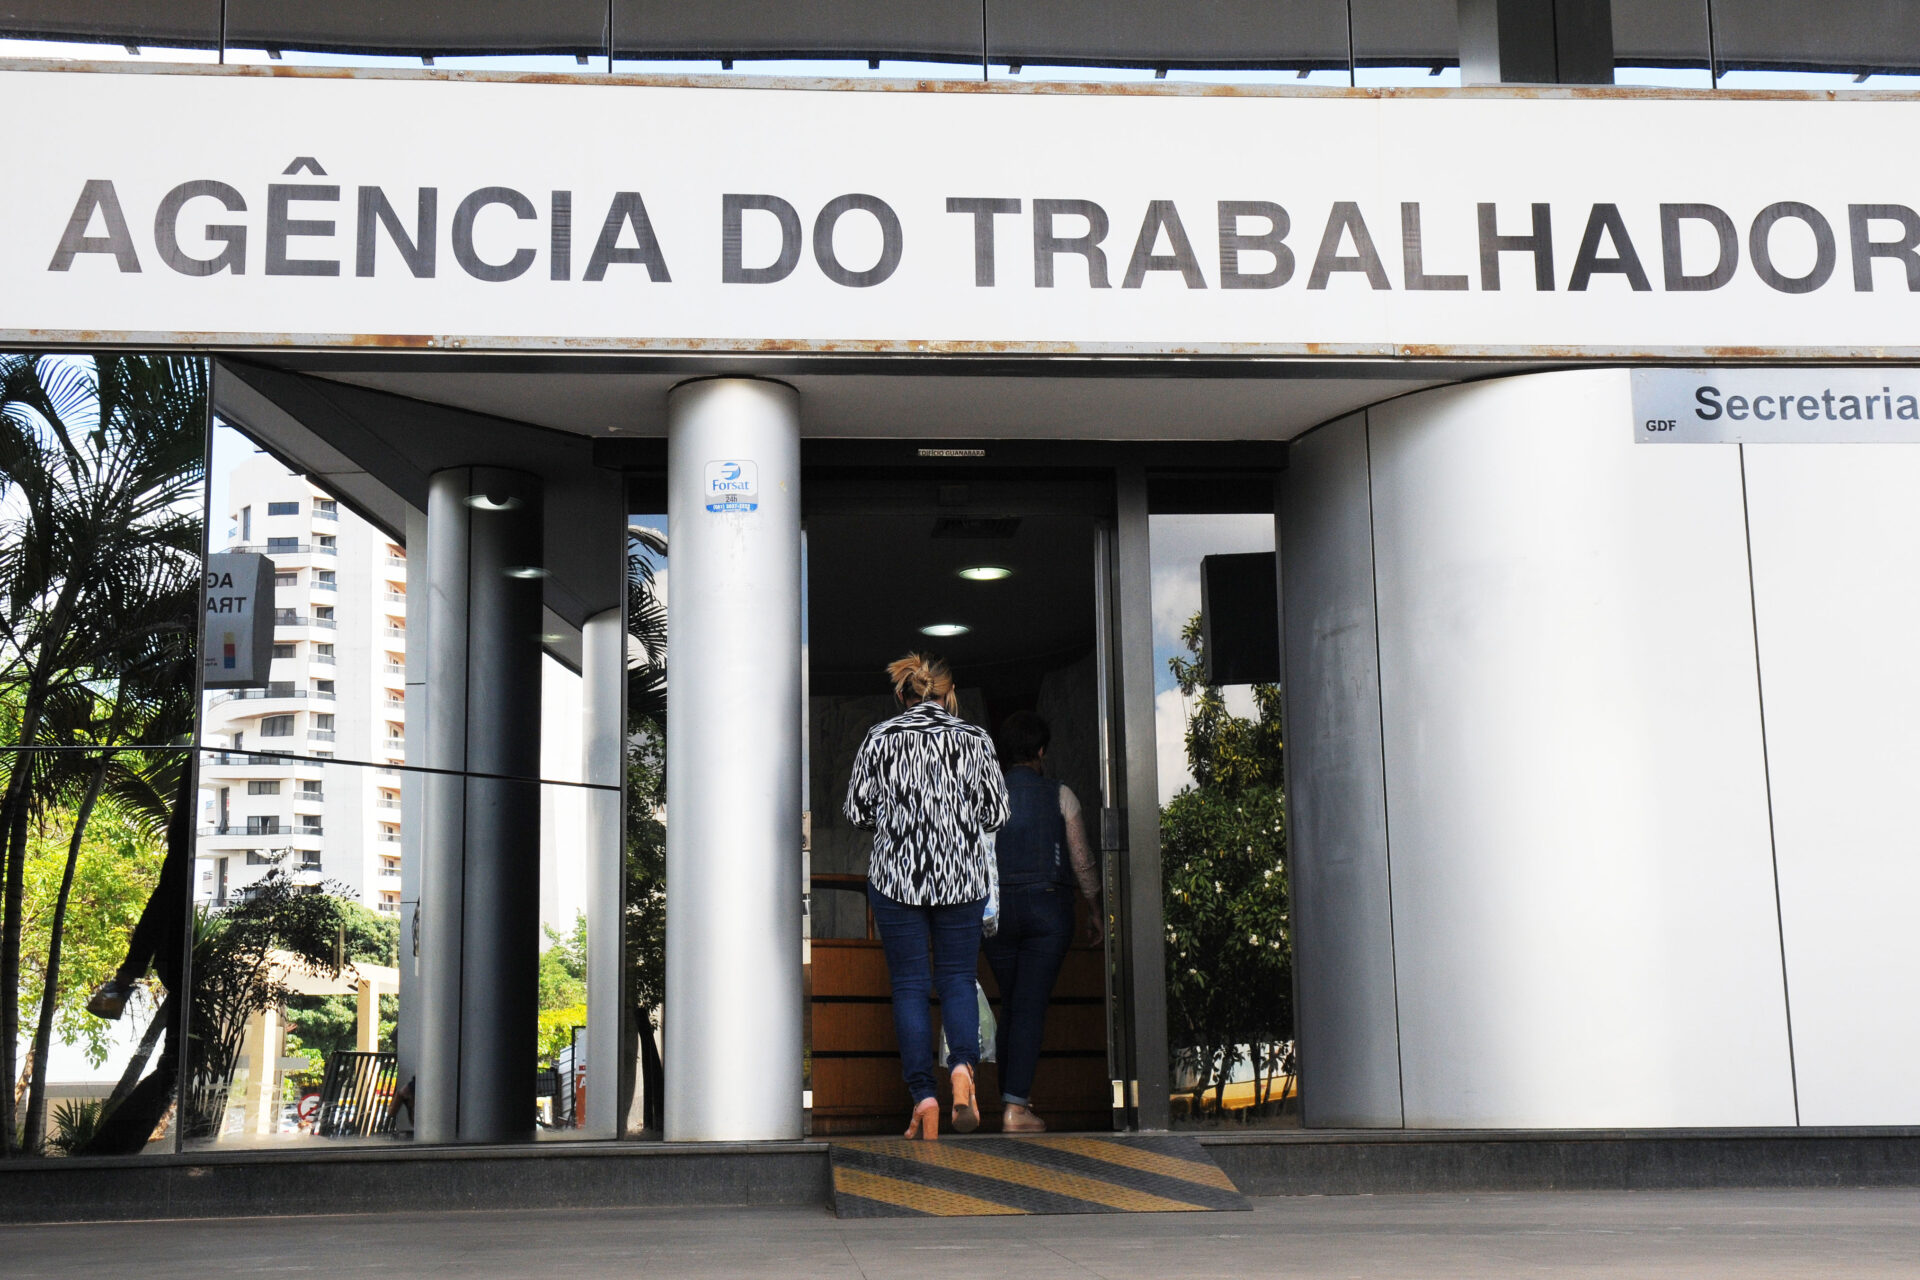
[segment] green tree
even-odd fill
[[[1182,630],[1187,656],[1170,659],[1170,668],[1190,706],[1185,745],[1194,784],[1182,789],[1162,810],[1162,845],[1170,1047],[1175,1060],[1193,1070],[1195,1108],[1211,1086],[1217,1108],[1228,1078],[1245,1051],[1254,1055],[1257,1103],[1265,1101],[1266,1083],[1293,1041],[1291,938],[1285,852],[1285,809],[1280,689],[1271,685],[1253,685],[1254,715],[1242,718],[1229,712],[1220,688],[1209,683],[1201,651],[1198,615]]]
[[[98,806],[84,832],[70,881],[65,877],[78,813],[65,806],[50,808],[36,817],[30,832],[24,894],[23,987],[46,990],[48,958],[55,953],[49,942],[56,923],[64,924],[59,968],[52,985],[57,1015],[55,1030],[63,1043],[83,1045],[92,1063],[105,1062],[112,1025],[86,1013],[85,1006],[92,989],[115,973],[126,951],[127,939],[158,879],[165,846],[146,821],[131,818],[111,803]],[[33,1034],[23,1009],[22,1034]],[[63,910],[60,895],[64,885],[69,891]]]
[[[577,913],[573,928],[564,935],[550,925],[543,926],[547,941],[539,960],[539,1008],[543,1012],[585,1004],[587,968],[587,924],[584,914]]]
[[[293,996],[286,1001],[289,1055],[307,1054],[315,1066],[295,1077],[297,1087],[318,1087],[327,1057],[334,1052],[353,1049],[357,1043],[358,1007],[355,996]],[[398,965],[399,922],[395,917],[377,912],[351,899],[337,898],[336,954],[345,964],[359,961],[391,967]],[[390,1052],[394,1048],[398,1014],[398,996],[384,993],[379,999],[376,1027],[376,1048]]]
[[[188,1084],[184,1134],[201,1138],[217,1132],[248,1022],[254,1015],[285,1004],[295,995],[288,980],[298,972],[338,975],[348,902],[330,892],[312,892],[277,865],[224,910],[195,909],[187,1071]]]
[[[0,356],[0,640],[0,700],[11,742],[23,746],[111,746],[172,741],[190,721],[202,521],[200,503],[207,402],[207,368],[204,360],[119,356],[87,360],[63,357]],[[76,874],[92,797],[112,789],[117,755],[24,751],[9,754],[0,812],[0,1061],[18,1062],[23,988],[22,953],[29,838],[35,815],[56,804],[72,803],[77,815],[67,863]],[[20,1125],[18,1090],[0,1090],[0,1154],[18,1151],[22,1130],[38,1135],[48,1026],[58,1005],[60,924],[51,932],[35,1047],[26,1067],[28,1126]],[[76,763],[95,772],[73,801]],[[103,700],[115,708],[104,717],[95,713]],[[166,792],[147,776],[146,790]]]

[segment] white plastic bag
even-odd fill
[[[997,1050],[997,1021],[981,984],[976,979],[980,1044],[979,1062],[995,1062]],[[940,1029],[938,1060],[942,1067],[950,1067],[950,1050],[943,1023]]]
[[[982,838],[985,854],[988,883],[988,894],[982,920],[982,932],[984,937],[992,937],[996,935],[999,926],[1000,904],[995,832],[984,832]]]

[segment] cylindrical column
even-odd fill
[[[498,1142],[531,1136],[536,1045],[539,881],[542,518],[540,481],[522,472],[476,467],[439,471],[430,480],[428,516],[428,701],[425,765],[454,772],[425,774],[420,975],[422,996],[418,1136],[424,1141]]]
[[[800,589],[798,400],[791,387],[759,380],[719,379],[682,384],[669,399],[669,511],[673,583],[669,619],[667,995],[665,1009],[665,1130],[670,1141],[796,1139],[802,1131],[801,837],[800,816]]]

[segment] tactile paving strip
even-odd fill
[[[946,1138],[933,1142],[896,1139],[838,1141],[831,1148],[835,1209],[838,1217],[943,1216],[1248,1210],[1249,1203],[1195,1139],[1181,1136],[1052,1135]]]

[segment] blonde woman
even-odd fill
[[[858,750],[844,807],[848,821],[875,834],[867,879],[869,898],[888,966],[902,1070],[915,1107],[907,1138],[937,1139],[939,1129],[930,998],[937,991],[949,1049],[954,1130],[966,1134],[979,1126],[974,1075],[980,1048],[975,981],[990,871],[984,837],[1009,819],[1008,795],[989,734],[959,718],[952,674],[943,659],[913,652],[886,669],[903,712],[871,729]]]

